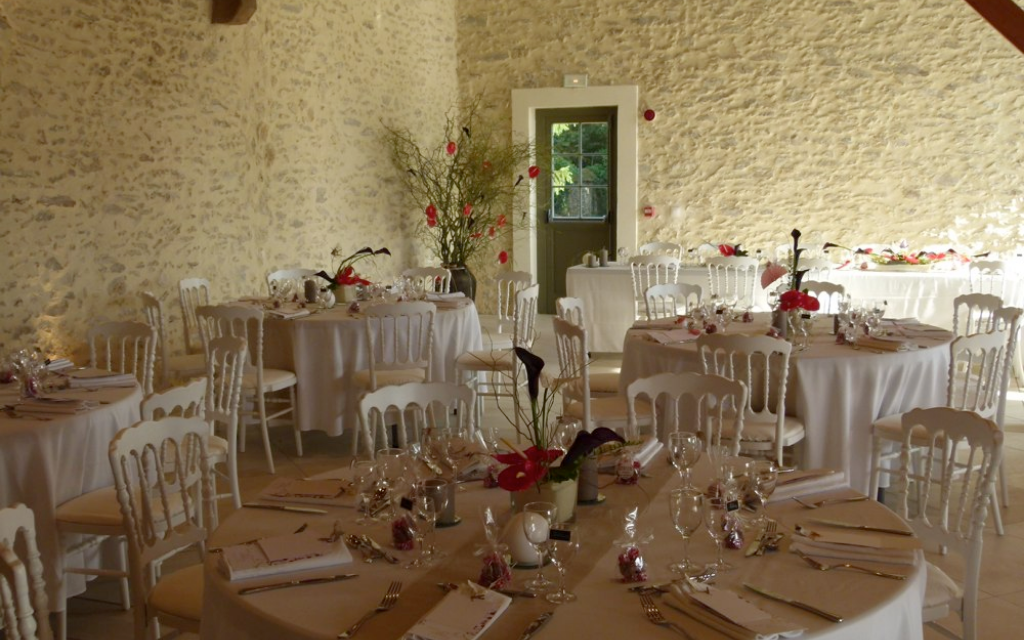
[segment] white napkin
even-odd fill
[[[867,336],[858,336],[854,344],[858,347],[887,351],[902,351],[909,348],[908,339],[894,336],[879,336],[875,337]]]
[[[828,469],[797,470],[790,473],[780,474],[775,490],[770,498],[769,503],[779,502],[793,498],[836,489],[849,487],[844,472]]]
[[[74,414],[84,412],[99,406],[96,402],[70,398],[39,397],[22,400],[15,405],[15,410],[23,413],[40,414]]]
[[[350,563],[353,559],[342,539],[332,543],[321,540],[322,533],[307,531],[297,534],[289,534],[262,539],[258,541],[225,547],[220,554],[219,568],[230,581],[318,569]]]
[[[691,333],[688,329],[672,329],[670,330],[657,330],[649,331],[647,335],[652,340],[660,344],[668,344],[695,341],[700,335]]]
[[[116,372],[93,368],[86,368],[62,373],[69,379],[69,388],[95,388],[118,387],[131,387],[138,383],[133,374]]]
[[[669,317],[671,318],[666,318],[651,320],[638,320],[633,323],[632,328],[635,329],[672,329],[681,326],[681,325],[677,323],[677,318]]]
[[[74,363],[67,358],[61,357],[57,358],[53,358],[49,359],[46,365],[47,370],[52,371],[58,371],[73,367]]]
[[[266,314],[285,319],[292,319],[304,317],[310,315],[311,311],[306,308],[290,306],[284,306],[266,310]]]
[[[672,605],[696,620],[730,638],[737,640],[773,640],[780,637],[790,638],[802,635],[805,629],[797,624],[774,616],[729,590],[706,586],[706,592],[685,591],[677,585],[672,585]]]
[[[449,293],[426,293],[426,300],[431,301],[440,301],[453,300],[465,298],[465,294],[462,292],[453,292]]]
[[[402,636],[402,640],[472,640],[483,634],[508,607],[512,598],[471,583],[465,583],[450,592],[433,608]]]
[[[643,441],[635,445],[629,445],[626,449],[630,450],[635,460],[639,462],[642,468],[645,468],[656,455],[664,448],[664,444],[653,436],[646,436]],[[599,470],[605,471],[614,470],[618,461],[619,451],[617,450],[610,455],[602,456],[599,460]]]
[[[875,562],[904,565],[913,565],[915,556],[914,550],[921,547],[921,541],[915,537],[905,537],[869,532],[829,529],[824,527],[814,528],[800,526],[800,532],[791,537],[790,552],[800,552],[817,557],[843,560]]]
[[[336,478],[329,478],[304,480],[300,479],[280,477],[274,480],[261,491],[260,498],[271,501],[332,506],[355,507],[355,490],[349,488],[350,481]]]

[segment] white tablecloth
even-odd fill
[[[45,576],[51,611],[63,610],[64,604],[59,591],[64,565],[62,547],[54,522],[56,507],[62,503],[90,491],[113,485],[113,479],[108,454],[110,442],[120,429],[129,427],[140,419],[141,388],[109,388],[91,392],[82,390],[58,392],[56,396],[86,399],[106,403],[89,412],[75,415],[46,415],[47,420],[13,418],[0,411],[0,505],[9,506],[22,501],[34,511],[37,530],[37,541],[43,560]],[[85,590],[85,576],[67,575],[67,596],[77,595]],[[0,404],[9,404],[16,400],[16,385],[0,386]],[[72,566],[82,566],[83,558],[79,555],[68,560]]]
[[[835,344],[828,318],[818,320],[810,349],[792,355],[787,392],[787,413],[801,418],[806,428],[802,466],[806,468],[827,467],[845,471],[851,487],[866,492],[869,483],[871,423],[878,418],[918,407],[942,406],[945,402],[951,334],[938,334],[941,339],[920,339],[919,344],[927,348],[891,353],[879,353]],[[620,382],[622,394],[633,380],[665,372],[702,371],[694,343],[663,345],[643,339],[643,332],[632,330],[625,344]],[[728,333],[762,333],[765,325],[760,322],[754,324],[732,323]]]
[[[948,329],[952,327],[953,299],[969,290],[966,269],[951,272],[901,271],[879,268],[864,271],[849,269],[829,271],[825,280],[843,285],[854,301],[883,300],[888,301],[887,318],[917,318],[923,322]],[[567,295],[583,299],[589,320],[590,349],[599,352],[618,352],[622,350],[623,337],[633,321],[632,296],[632,279],[629,266],[614,264],[601,268],[571,267],[566,274]],[[706,295],[709,284],[707,269],[703,267],[687,267],[680,271],[678,281],[702,285]],[[1010,284],[1006,304],[1019,305],[1024,298],[1024,277]],[[755,307],[760,310],[768,308],[764,293],[758,284],[755,288]]]
[[[392,580],[404,582],[398,605],[368,622],[358,634],[364,639],[397,639],[444,596],[438,582],[459,582],[478,577],[480,563],[472,551],[484,540],[478,514],[482,505],[491,504],[502,518],[508,515],[509,494],[499,489],[483,489],[475,482],[467,491],[458,493],[457,512],[463,520],[459,526],[438,530],[438,545],[449,557],[436,568],[411,570],[379,561],[367,565],[357,559],[354,564],[300,576],[358,573],[358,578],[340,582],[291,588],[243,596],[236,594],[242,587],[291,579],[283,577],[229,583],[217,570],[215,557],[206,562],[202,640],[331,639],[376,605]],[[645,620],[638,599],[618,580],[616,539],[622,511],[633,504],[641,508],[640,529],[654,533],[654,541],[644,549],[651,584],[671,579],[667,563],[680,560],[682,544],[669,522],[666,491],[677,482],[662,453],[649,467],[639,486],[604,486],[605,504],[577,507],[576,521],[581,526],[583,550],[569,568],[568,585],[580,597],[576,602],[555,607],[542,599],[516,599],[484,638],[518,638],[525,627],[542,612],[556,609],[556,614],[535,639],[669,637]],[[726,551],[726,560],[738,568],[719,577],[718,586],[737,590],[767,611],[806,626],[809,632],[802,637],[835,640],[917,640],[922,637],[921,610],[926,575],[920,553],[914,566],[898,568],[910,575],[907,581],[895,581],[848,572],[821,572],[807,566],[795,555],[783,552],[745,559],[738,551]],[[328,532],[337,518],[346,532],[368,532],[383,544],[390,541],[386,526],[357,527],[352,509],[335,508],[325,516],[241,509],[224,520],[212,539],[214,546],[295,530],[301,523]],[[739,585],[747,580],[844,615],[848,620],[836,625],[805,612],[746,593]],[[839,505],[832,517],[863,517],[880,526],[896,526],[900,520],[884,507],[871,501]],[[769,506],[769,513],[786,527],[805,520],[808,512],[789,500]],[[702,527],[691,543],[691,557],[695,562],[708,563],[715,557],[711,541]],[[697,639],[721,637],[663,607],[666,616],[684,624]],[[516,587],[531,576],[534,570],[515,570]],[[413,553],[396,552],[405,562]],[[707,476],[700,465],[695,477]]]
[[[369,367],[369,356],[365,325],[362,314],[349,314],[345,305],[339,305],[333,309],[295,320],[267,319],[265,325],[264,361],[267,367],[294,371],[298,379],[297,401],[300,430],[319,430],[335,436],[356,427],[359,390],[350,383],[353,372]],[[460,309],[440,309],[435,317],[431,375],[435,381],[456,381],[454,360],[464,352],[482,348],[480,324],[475,306],[471,304]]]

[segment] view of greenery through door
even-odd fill
[[[573,122],[553,124],[551,132],[552,158],[552,218],[560,220],[588,219],[595,220],[605,220],[609,211],[609,122]]]

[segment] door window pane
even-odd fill
[[[582,123],[581,130],[581,147],[582,153],[589,154],[601,154],[608,155],[608,150],[609,128],[607,123]]]
[[[608,214],[608,203],[609,193],[607,188],[584,188],[581,190],[586,192],[587,196],[583,205],[583,217],[593,220],[596,219],[604,219]]]
[[[552,149],[553,153],[561,153],[578,154],[580,151],[580,123],[557,123],[552,126]]]
[[[609,124],[605,122],[570,122],[551,124],[552,165],[550,178],[552,199],[551,208],[553,220],[579,220],[598,221],[607,218],[610,208],[610,159]]]
[[[582,180],[582,184],[587,185],[604,186],[608,186],[608,160],[607,156],[582,156],[582,169],[581,174]]]
[[[579,184],[580,180],[579,156],[567,156],[555,155],[552,160],[552,167],[551,178],[553,186],[566,186]]]

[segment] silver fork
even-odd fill
[[[764,533],[761,539],[761,543],[757,550],[756,555],[760,556],[763,555],[767,548],[773,543],[778,527],[777,521],[773,520],[768,520]]]
[[[378,613],[390,610],[396,604],[402,589],[402,583],[398,581],[393,581],[377,607],[367,613],[347,630],[337,636],[338,639],[352,638],[365,622]]]
[[[848,563],[830,564],[823,563],[813,558],[802,553],[797,553],[801,558],[811,566],[821,571],[827,571],[835,569],[844,568],[886,578],[900,580],[905,580],[907,576],[902,574],[892,573],[874,570],[866,567],[862,567]]]
[[[816,509],[829,504],[864,501],[868,499],[868,496],[846,497],[827,498],[813,502],[808,502],[794,496],[793,500],[805,508]]]
[[[653,623],[659,626],[670,628],[689,640],[693,640],[692,636],[688,633],[680,626],[666,619],[661,612],[659,608],[655,605],[651,596],[645,593],[640,593],[640,599],[643,610],[648,619]]]

